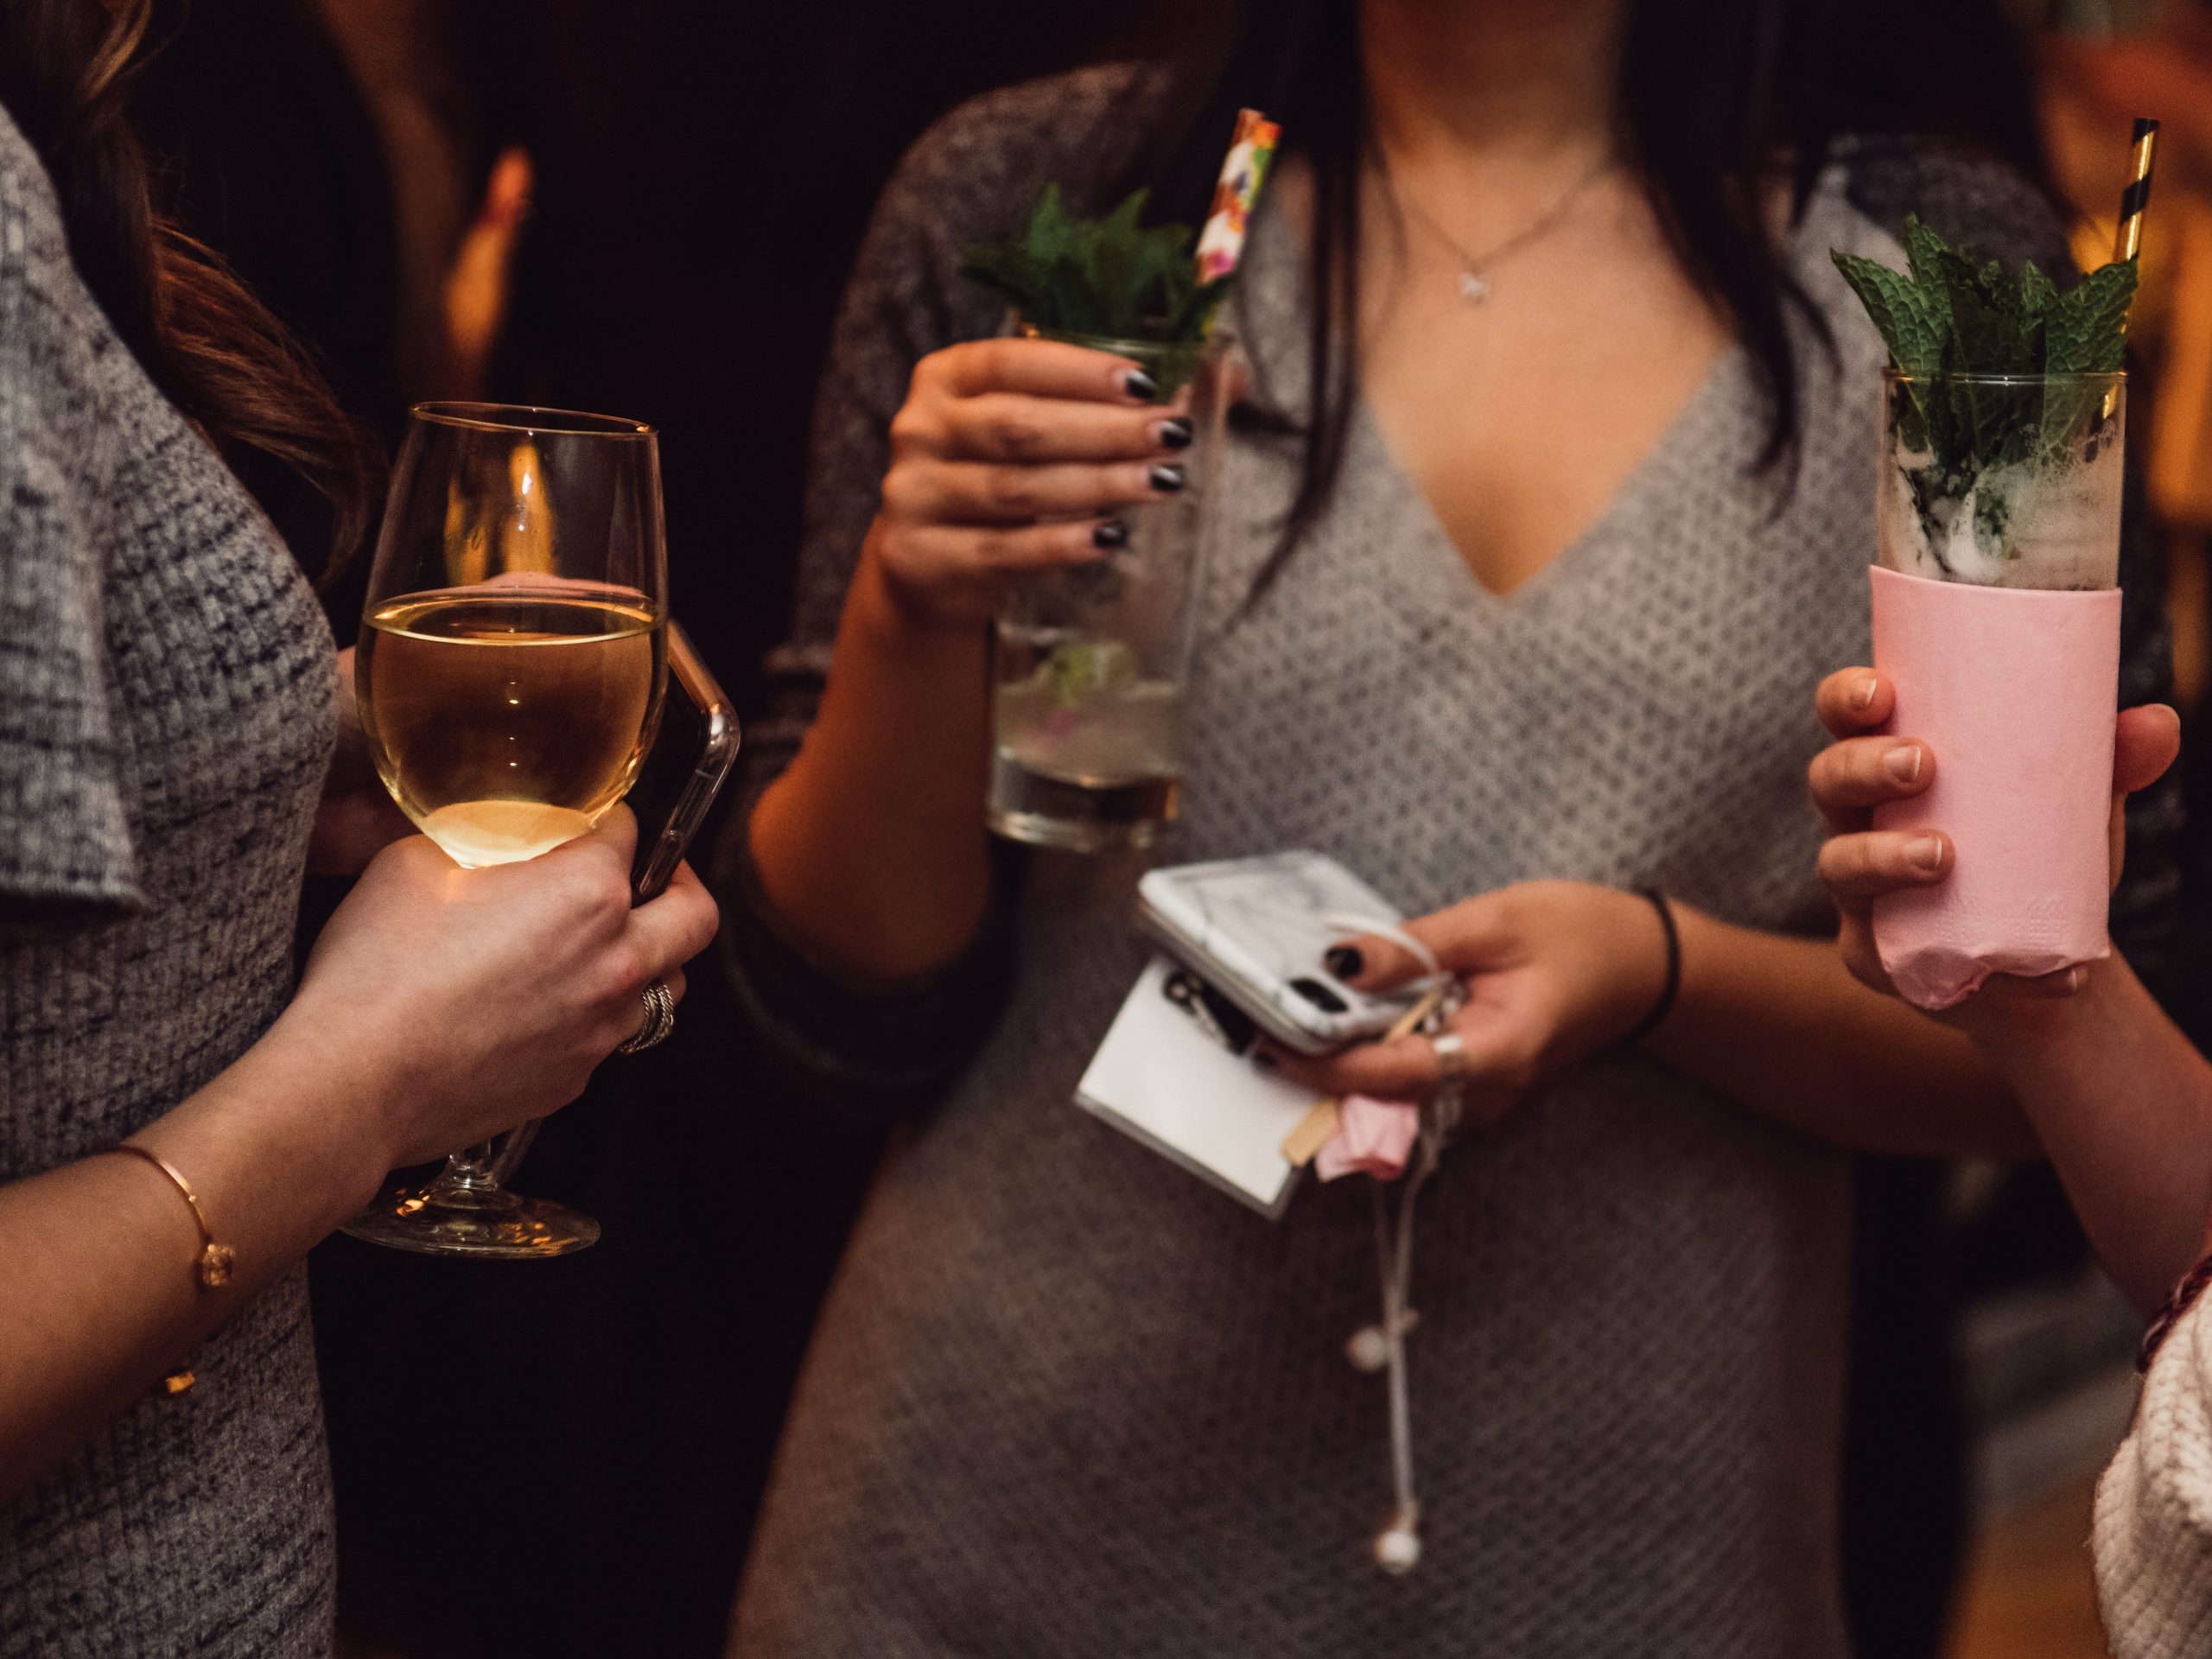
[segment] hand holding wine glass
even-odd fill
[[[718,919],[714,901],[686,866],[661,898],[632,909],[628,885],[636,824],[619,808],[592,830],[539,859],[478,871],[461,869],[426,838],[412,835],[379,852],[317,940],[283,1026],[324,1046],[352,1049],[345,1071],[365,1080],[358,1144],[382,1172],[442,1157],[456,1143],[484,1141],[575,1099],[595,1066],[637,1029],[641,988],[658,978],[681,998],[684,963],[710,942]]]
[[[357,666],[359,717],[370,759],[400,810],[459,867],[479,870],[537,858],[590,833],[627,791],[655,732],[665,678],[666,585],[657,445],[653,429],[627,420],[565,411],[450,403],[416,407],[398,460],[372,574]],[[389,1196],[347,1227],[358,1237],[429,1253],[527,1257],[561,1254],[594,1243],[598,1224],[558,1205],[515,1196],[501,1185],[535,1128],[527,1123],[503,1146],[487,1142],[454,1154],[429,1187]],[[632,986],[632,1034],[641,1046],[666,1034],[674,1001],[664,975]]]

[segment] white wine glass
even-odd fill
[[[356,665],[358,700],[369,754],[405,815],[461,866],[476,868],[530,859],[588,831],[628,791],[658,721],[665,674],[666,599],[664,538],[655,429],[634,421],[564,410],[441,402],[416,406],[398,457],[373,563]],[[497,1257],[557,1256],[595,1243],[598,1223],[563,1205],[510,1192],[504,1185],[537,1128],[534,1122],[454,1155],[429,1185],[385,1193],[344,1230],[371,1242],[425,1253]]]

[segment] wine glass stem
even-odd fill
[[[504,1186],[534,1140],[540,1122],[532,1120],[494,1139],[452,1154],[425,1195],[431,1203],[452,1205],[480,1205],[505,1198]]]

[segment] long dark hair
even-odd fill
[[[131,72],[149,42],[154,0],[6,0],[0,3],[0,101],[38,153],[54,183],[74,267],[121,337],[165,395],[202,428],[234,465],[250,450],[287,466],[330,502],[333,528],[332,569],[358,544],[368,522],[375,459],[366,440],[343,410],[312,359],[213,252],[155,214],[146,162],[127,114]]]
[[[2047,177],[2034,114],[2031,54],[1997,0],[1630,0],[1618,101],[1623,154],[1638,175],[1682,270],[1735,328],[1762,380],[1770,414],[1762,467],[1795,465],[1798,377],[1788,314],[1796,308],[1824,339],[1818,315],[1791,274],[1767,222],[1767,185],[1788,168],[1794,220],[1841,137],[1907,134],[1951,143],[2005,162],[2040,187]],[[1284,124],[1286,149],[1306,161],[1313,179],[1311,370],[1300,486],[1261,588],[1325,505],[1340,469],[1359,372],[1357,243],[1363,219],[1361,178],[1369,145],[1357,0],[1239,0],[1174,60],[1166,122],[1131,162],[1124,188],[1153,182],[1170,214],[1197,222],[1236,108],[1253,104]]]

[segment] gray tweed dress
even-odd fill
[[[1376,1315],[1371,1214],[1359,1180],[1304,1191],[1272,1226],[1071,1105],[1072,1087],[1146,956],[1131,927],[1135,862],[1036,855],[1007,890],[1005,995],[978,1050],[894,1145],[857,1226],[805,1368],[733,1624],[741,1659],[1117,1659],[1662,1656],[1830,1659],[1843,1653],[1835,1522],[1849,1203],[1847,1159],[1638,1057],[1596,1058],[1453,1150],[1423,1207],[1411,1361],[1426,1556],[1409,1577],[1385,1578],[1367,1554],[1389,1503],[1382,1382],[1345,1363],[1344,1338]],[[1654,886],[1733,923],[1808,934],[1834,925],[1813,874],[1818,830],[1804,791],[1817,678],[1866,655],[1878,340],[1829,266],[1830,246],[1897,255],[1885,225],[1915,202],[1994,251],[2049,253],[2050,218],[2006,176],[1903,152],[1832,169],[1808,205],[1790,257],[1834,336],[1834,360],[1802,339],[1803,453],[1794,493],[1752,473],[1764,430],[1749,359],[1731,348],[1595,524],[1512,597],[1478,586],[1363,409],[1328,511],[1257,604],[1236,614],[1294,488],[1296,443],[1249,422],[1232,438],[1219,484],[1231,529],[1213,581],[1190,713],[1186,807],[1163,861],[1311,846],[1337,855],[1411,913],[1529,877]],[[1143,117],[1141,79],[1108,70],[991,96],[952,115],[912,151],[885,196],[857,270],[824,390],[798,636],[776,660],[791,696],[783,721],[757,734],[769,771],[787,760],[826,669],[837,607],[885,463],[885,428],[924,352],[998,329],[999,308],[956,277],[959,245],[1007,231],[1042,180],[1100,181]],[[893,996],[846,991],[782,940],[736,846],[724,860],[730,958],[763,1033],[833,1106],[923,1083],[991,988],[991,942],[941,982]],[[1239,317],[1262,407],[1303,407],[1304,265],[1287,227],[1263,209],[1250,243]],[[2131,647],[2138,696],[2157,683],[2164,641],[2139,621]],[[1897,200],[1868,207],[1878,171]]]
[[[0,111],[0,1182],[35,1175],[116,1141],[181,1102],[252,1045],[290,995],[293,927],[307,839],[335,728],[333,642],[311,592],[248,496],[142,371],[76,277],[49,181],[23,136]],[[326,1655],[332,1642],[334,1527],[302,1268],[255,1300],[188,1357],[198,1384],[179,1398],[145,1398],[0,1513],[0,1656],[18,1659]]]

